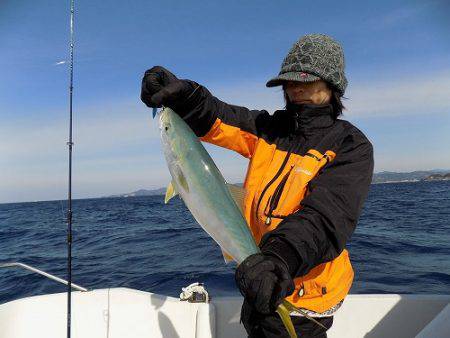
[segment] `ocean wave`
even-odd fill
[[[195,223],[189,212],[178,199],[165,206],[160,197],[74,200],[73,276],[76,283],[90,288],[129,287],[178,297],[181,287],[197,281],[206,283],[213,296],[237,294],[234,278],[234,264],[225,265],[219,246]],[[425,184],[419,183],[372,185],[369,195],[356,230],[348,245],[355,272],[355,280],[351,292],[362,293],[416,293],[447,294],[450,281],[450,212],[449,208],[450,184],[446,182],[430,182]],[[6,204],[0,206],[0,262],[11,261],[21,261],[64,278],[66,274],[66,226],[64,222],[65,203],[60,201]],[[16,268],[0,269],[0,303],[30,295],[65,291],[65,287],[37,275]]]

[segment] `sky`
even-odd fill
[[[118,1],[76,0],[75,35],[73,192],[75,198],[95,197],[166,186],[169,181],[169,174],[162,153],[156,119],[152,120],[151,111],[140,102],[141,78],[145,70],[155,65],[163,65],[179,77],[194,80],[205,86],[216,96],[229,103],[271,111],[284,107],[280,88],[265,88],[266,81],[278,73],[283,59],[295,41],[306,33],[326,33],[343,44],[346,60],[346,73],[349,83],[344,102],[347,108],[343,117],[361,129],[373,143],[375,152],[375,171],[408,171],[450,168],[450,20],[450,6],[447,0],[413,1],[409,0],[351,1],[189,1]],[[64,199],[67,193],[68,85],[69,1],[52,0],[30,1],[1,0],[0,5],[0,202]],[[208,145],[207,148],[229,182],[242,182],[249,161],[227,150]]]

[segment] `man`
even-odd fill
[[[141,100],[149,107],[169,106],[183,118],[201,140],[233,150],[250,159],[244,186],[247,192],[243,213],[262,252],[248,257],[236,270],[236,283],[245,298],[241,315],[242,321],[250,337],[288,337],[287,333],[280,319],[274,311],[283,298],[306,310],[327,328],[331,327],[334,313],[340,307],[352,284],[353,272],[345,246],[354,230],[370,185],[373,169],[373,147],[362,132],[348,122],[338,119],[344,108],[341,101],[347,85],[344,69],[344,57],[341,45],[330,37],[322,34],[311,34],[303,37],[295,44],[284,60],[279,75],[268,82],[267,87],[282,85],[287,107],[271,115],[266,111],[251,110],[223,102],[216,98],[204,87],[190,80],[180,80],[163,67],[154,67],[145,73],[142,84]],[[292,319],[298,335],[304,337],[326,337],[326,329],[293,312]]]

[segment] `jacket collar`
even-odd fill
[[[295,104],[289,103],[286,108],[292,117],[294,121],[292,131],[297,134],[299,133],[306,134],[310,134],[314,131],[318,129],[328,128],[334,124],[335,120],[333,116],[333,109],[331,104],[318,105],[308,104]]]

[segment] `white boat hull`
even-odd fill
[[[246,337],[245,331],[239,321],[242,297],[216,297],[209,304],[181,302],[179,299],[126,288],[113,288],[82,292],[72,292],[72,338],[79,338],[159,338],[207,338],[211,337],[224,338]],[[439,338],[450,337],[450,296],[416,295],[349,295],[335,317],[333,326],[329,331],[329,338],[368,337],[399,338],[424,337]],[[0,305],[0,338],[62,338],[66,336],[66,293],[24,298]]]

